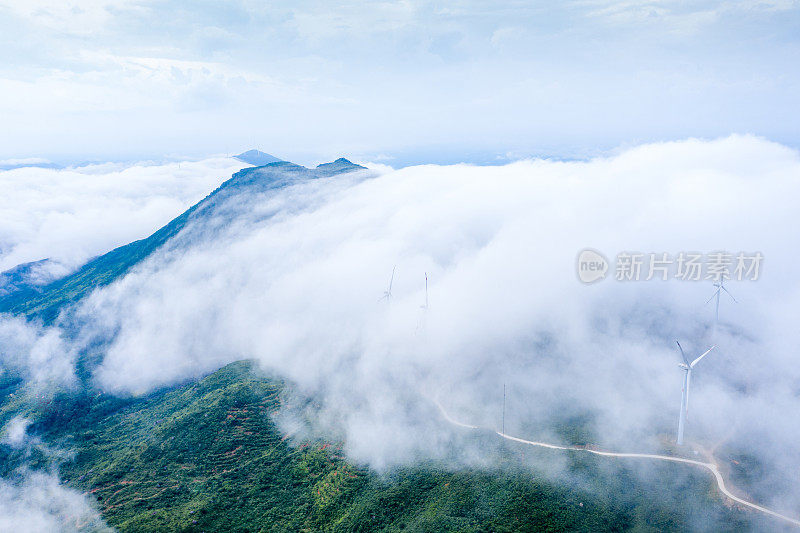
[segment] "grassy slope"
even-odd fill
[[[39,422],[31,429],[52,444],[77,451],[75,459],[61,466],[64,481],[94,496],[106,520],[121,531],[625,531],[684,531],[687,517],[680,509],[687,501],[673,501],[660,495],[656,486],[642,485],[632,475],[603,475],[594,460],[574,462],[573,467],[598,480],[594,489],[582,491],[554,484],[518,467],[519,457],[510,450],[505,466],[490,470],[450,470],[439,464],[402,469],[384,477],[346,462],[337,446],[313,441],[292,447],[273,424],[270,414],[280,407],[282,384],[252,373],[249,363],[239,362],[226,367],[200,381],[138,399],[125,401],[96,395],[81,408],[65,411],[70,404],[65,397],[39,405],[34,414]],[[693,481],[701,490],[687,490],[686,497],[699,498],[699,506],[720,511],[732,530],[742,527],[708,492],[709,484],[701,476]],[[726,529],[719,521],[712,530]]]

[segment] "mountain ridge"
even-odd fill
[[[149,236],[114,249],[87,262],[75,272],[32,291],[27,290],[19,291],[0,297],[0,313],[11,313],[42,320],[45,324],[52,323],[65,305],[80,300],[95,288],[109,284],[125,274],[135,265],[147,257],[181,231],[191,219],[210,215],[224,200],[247,189],[249,194],[258,194],[278,189],[307,180],[324,178],[367,169],[344,158],[311,169],[286,161],[274,161],[262,166],[248,167],[237,172],[199,202],[193,205]]]
[[[243,162],[257,166],[262,166],[276,162],[281,162],[282,160],[272,155],[256,149],[251,149],[234,156],[233,157]]]

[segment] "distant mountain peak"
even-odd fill
[[[355,164],[345,158],[339,158],[333,162],[320,164],[316,168],[317,171],[327,174],[338,174],[358,170],[362,170],[367,168],[360,165]]]
[[[254,149],[252,149],[235,156],[235,158],[243,162],[256,166],[263,166],[268,164],[282,161],[281,159],[261,151]]]

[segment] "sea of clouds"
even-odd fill
[[[107,349],[94,378],[98,386],[115,394],[138,394],[199,376],[232,361],[253,357],[269,372],[292,382],[297,393],[317,399],[316,424],[344,441],[350,458],[381,468],[450,454],[456,430],[442,418],[436,400],[457,420],[497,429],[501,423],[503,387],[507,387],[506,430],[513,435],[559,442],[552,423],[561,416],[590,416],[593,441],[601,447],[622,451],[658,450],[675,435],[682,379],[675,339],[679,339],[692,357],[715,343],[719,346],[694,372],[687,440],[710,448],[718,444],[755,455],[765,472],[752,487],[773,506],[796,513],[800,509],[799,450],[800,371],[796,354],[800,334],[792,311],[800,304],[795,200],[800,196],[800,153],[757,137],[735,136],[712,141],[693,140],[645,145],[586,161],[527,160],[496,167],[430,165],[356,173],[302,183],[277,192],[230,199],[223,218],[193,221],[176,239],[117,282],[92,294],[50,329],[29,324],[36,332],[25,346],[42,347],[42,336],[71,362],[81,347],[102,339]],[[620,252],[760,252],[764,257],[759,280],[727,283],[738,302],[722,299],[719,327],[713,327],[712,281],[615,281],[614,276],[589,286],[576,277],[576,256],[588,246],[613,259]],[[396,265],[391,300],[380,300]],[[80,322],[80,333],[66,337],[61,328]],[[280,420],[290,429],[297,420],[288,414]],[[16,362],[34,358],[17,354]]]
[[[234,172],[249,165],[232,158],[219,157],[196,161],[164,163],[94,164],[65,169],[29,167],[0,171],[0,272],[28,262],[50,259],[48,271],[40,273],[44,280],[67,273],[84,263],[87,259],[148,235],[204,197]]]

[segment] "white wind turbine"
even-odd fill
[[[415,335],[421,331],[424,332],[425,328],[425,321],[428,309],[429,309],[428,294],[428,284],[427,271],[425,274],[425,304],[420,306],[423,312],[419,318],[417,325],[415,329]]]
[[[428,281],[427,272],[425,272],[425,303],[421,308],[425,310],[429,310],[428,293]]]
[[[379,301],[384,300],[384,299],[388,301],[391,300],[392,296],[392,291],[393,279],[395,274],[396,268],[396,264],[393,268],[391,276],[389,285],[387,291],[385,291],[383,295],[379,300]]]
[[[720,296],[722,291],[728,294],[734,303],[738,303],[737,301],[724,285],[724,278],[720,278],[719,281],[714,282],[713,286],[717,289],[715,291],[712,295],[707,301],[706,304],[708,304],[712,299],[716,299],[715,306],[715,323],[719,323],[719,312]]]
[[[675,340],[680,350],[683,362],[678,364],[684,371],[684,379],[682,393],[681,408],[679,418],[677,441],[677,445],[683,445],[684,439],[684,431],[686,419],[688,415],[689,397],[689,390],[692,370],[697,363],[704,357],[713,350],[717,346],[713,346],[694,360],[690,362],[686,356],[679,342]]]

